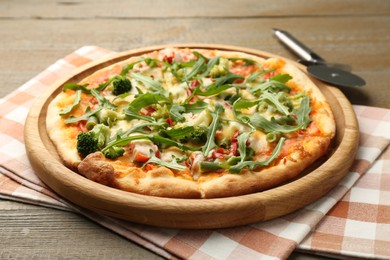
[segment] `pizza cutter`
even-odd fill
[[[360,87],[366,84],[364,80],[360,77],[342,68],[347,66],[340,66],[340,64],[332,64],[328,63],[322,58],[311,50],[306,46],[286,31],[281,30],[277,29],[273,29],[275,36],[298,56],[302,59],[299,62],[307,66],[307,70],[309,74],[318,79],[332,85],[344,87]]]

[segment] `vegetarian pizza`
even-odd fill
[[[258,192],[281,185],[295,177],[326,153],[335,133],[335,122],[329,105],[317,86],[298,68],[281,58],[263,58],[241,52],[209,49],[167,48],[135,56],[97,71],[79,82],[65,84],[61,92],[50,102],[47,113],[47,131],[65,165],[88,179],[113,188],[145,195],[175,198],[213,198],[235,196]]]

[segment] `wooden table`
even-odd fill
[[[121,51],[151,45],[194,42],[227,44],[259,49],[294,59],[294,55],[284,48],[272,35],[271,28],[279,28],[289,31],[328,61],[349,64],[354,72],[368,81],[364,88],[347,88],[341,89],[353,104],[357,104],[390,108],[390,2],[383,0],[356,0],[340,1],[336,0],[288,1],[231,0],[225,1],[200,0],[194,1],[119,1],[44,0],[40,1],[24,0],[19,1],[1,0],[0,5],[0,97],[4,96],[14,90],[61,57],[85,45],[95,45],[115,51]],[[158,259],[158,256],[76,214],[9,201],[0,200],[0,258],[58,258],[73,259],[77,258],[118,259]],[[319,258],[294,252],[290,259]]]

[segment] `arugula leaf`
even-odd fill
[[[243,58],[227,58],[230,60],[235,62],[236,61],[242,61],[249,65],[256,65],[261,66],[261,64],[256,61],[252,60],[253,59]]]
[[[300,129],[304,129],[308,126],[311,121],[311,119],[309,115],[311,111],[310,102],[308,97],[302,98],[300,109],[294,112],[297,117],[296,121],[296,125],[281,124],[280,122],[284,120],[279,120],[279,122],[273,117],[269,120],[258,114],[255,114],[249,117],[246,117],[253,126],[263,129],[267,133],[275,132],[282,133],[288,133],[300,130]],[[293,117],[290,117],[286,122],[290,121]],[[245,120],[247,119],[242,119]]]
[[[157,103],[161,101],[166,102],[170,102],[167,98],[157,93],[146,93],[140,95],[129,104],[124,110],[124,112],[128,118],[129,119],[138,119],[143,120],[149,122],[155,122],[155,121],[154,117],[141,115],[138,113],[141,109],[150,105],[159,104]]]
[[[129,71],[133,69],[135,65],[139,63],[144,62],[150,67],[154,67],[156,64],[163,63],[163,62],[157,59],[149,58],[151,57],[146,57],[132,63],[128,64],[124,66],[123,65],[122,71],[120,74],[121,76],[125,76]]]
[[[112,101],[113,104],[116,100],[120,99],[124,99],[128,96],[132,94],[129,93],[125,93],[121,94],[115,97]]]
[[[68,89],[73,90],[75,91],[80,90],[84,93],[90,94],[90,90],[86,88],[89,84],[80,85],[75,83],[66,83],[63,87],[63,91],[67,90]]]
[[[274,92],[285,91],[290,92],[291,88],[284,84],[284,83],[274,80],[271,79],[269,80],[254,86],[250,89],[249,90],[252,94],[257,92],[259,91],[263,92],[267,90]]]
[[[136,80],[140,82],[149,90],[155,92],[164,93],[164,97],[166,92],[163,88],[160,83],[148,76],[143,75],[138,73],[130,73],[130,76]]]
[[[182,150],[185,151],[189,150],[190,151],[197,151],[200,149],[196,147],[192,147],[184,145],[179,142],[172,140],[168,138],[163,137],[159,135],[150,135],[149,138],[153,143],[157,144],[161,147],[165,147],[166,146],[168,147],[173,146],[177,147]]]
[[[91,111],[89,105],[86,110],[86,113],[80,117],[76,117],[72,116],[64,120],[64,123],[67,124],[74,123],[79,121],[88,120],[89,118],[90,117],[94,115],[103,109],[102,107],[98,107],[97,109]]]
[[[182,106],[177,104],[173,104],[175,105],[172,105],[169,111],[171,117],[174,121],[179,122],[184,122],[185,120],[184,116],[181,114],[185,112],[185,107]]]
[[[128,144],[132,141],[137,140],[150,140],[150,137],[147,135],[136,135],[124,137],[123,138],[118,135],[115,139],[107,143],[105,147],[100,151],[103,153],[104,153],[113,147],[122,147]]]
[[[268,133],[272,132],[287,133],[297,131],[302,128],[301,127],[300,125],[284,125],[280,124],[276,121],[274,117],[271,118],[271,120],[268,120],[264,117],[258,114],[251,115],[253,116],[248,117],[250,123],[254,126],[261,129],[265,132]]]
[[[201,72],[205,65],[205,59],[203,57],[199,57],[195,64],[194,65],[192,70],[185,76],[184,75],[183,81],[187,81],[194,77],[195,76],[200,72]]]
[[[198,75],[197,78],[200,79],[205,77],[209,75],[210,73],[210,72],[215,65],[219,63],[220,57],[215,57],[211,59],[207,62],[207,67],[205,71],[201,74]]]
[[[273,152],[269,158],[264,161],[260,162],[256,161],[242,161],[235,165],[230,167],[229,172],[232,173],[240,173],[242,169],[246,168],[247,166],[250,170],[254,170],[254,168],[261,166],[266,166],[270,163],[275,159],[277,158],[282,148],[283,144],[286,139],[287,138],[281,137],[278,143],[274,149]]]
[[[281,103],[276,96],[268,92],[263,92],[261,96],[261,100],[264,100],[269,102],[272,103],[277,110],[278,111],[283,114],[286,115],[290,114],[288,107]]]
[[[212,86],[214,87],[218,87],[224,84],[232,84],[235,80],[240,79],[244,79],[244,76],[238,74],[230,73],[229,71],[229,73],[223,76],[216,79],[214,83],[207,87],[208,88]]]
[[[250,83],[254,81],[260,76],[273,71],[276,69],[269,69],[271,70],[266,70],[258,71],[253,73],[248,76],[245,82],[248,83]]]
[[[197,113],[202,112],[204,110],[208,108],[208,104],[205,102],[201,100],[197,100],[195,103],[191,104],[186,104],[182,106],[185,108],[185,112],[190,113],[188,112]]]
[[[310,101],[309,97],[306,96],[302,98],[300,107],[295,113],[297,117],[297,124],[302,126],[303,129],[307,127],[312,120],[309,115],[312,109],[310,105]]]
[[[233,113],[238,114],[237,110],[247,108],[249,108],[257,105],[259,102],[258,100],[252,101],[250,101],[240,98],[233,103]]]
[[[177,161],[175,157],[172,158],[172,161],[168,162],[164,161],[159,158],[155,156],[155,152],[152,150],[150,150],[151,157],[150,158],[147,162],[146,161],[142,167],[149,163],[157,164],[171,169],[179,170],[183,170],[186,169],[186,166],[178,164]]]
[[[72,111],[73,109],[79,105],[81,98],[81,94],[82,90],[77,90],[76,92],[76,96],[74,101],[73,104],[67,107],[62,109],[59,114],[62,115],[60,116],[66,115]]]
[[[218,94],[232,87],[236,87],[232,84],[235,80],[239,79],[243,79],[244,77],[240,75],[231,73],[229,73],[225,75],[216,79],[213,83],[207,86],[206,86],[204,91],[201,90],[199,85],[196,89],[195,89],[193,93],[200,96],[210,96]]]
[[[102,107],[111,109],[115,110],[118,108],[114,105],[102,95],[95,89],[91,89],[91,94],[95,97],[98,102],[99,106]]]
[[[157,93],[145,93],[140,95],[131,102],[128,106],[131,110],[138,112],[140,110],[145,107],[159,103],[161,101],[165,102],[166,103],[170,103],[170,101],[165,97]]]
[[[210,96],[218,94],[234,86],[230,84],[226,84],[224,85],[218,86],[214,85],[210,85],[207,89],[206,91],[202,91],[199,89],[195,89],[194,93],[197,95],[202,96]]]
[[[237,137],[238,145],[238,151],[240,155],[241,159],[241,162],[243,162],[246,158],[247,142],[252,132],[245,132],[241,134]]]
[[[147,123],[139,124],[136,126],[127,130],[128,131],[123,132],[119,134],[116,135],[120,137],[121,138],[123,138],[128,136],[133,133],[138,132],[148,132],[143,129],[147,127],[152,127],[156,126],[157,127],[161,127],[167,125],[167,123],[163,122],[149,122]]]
[[[215,138],[215,134],[218,129],[220,126],[220,115],[224,110],[223,106],[216,102],[215,107],[215,111],[211,113],[213,118],[213,119],[209,127],[209,129],[207,133],[207,140],[204,146],[202,146],[202,151],[205,156],[208,156],[209,152],[215,147],[216,147]]]
[[[169,129],[164,131],[164,134],[168,135],[170,137],[175,140],[179,140],[184,138],[191,134],[194,130],[194,127],[192,126],[184,126],[186,127],[175,128]]]
[[[143,61],[144,60],[138,60],[140,61],[136,61],[132,63],[125,65],[122,69],[122,73],[121,71],[120,75],[124,76],[131,70],[132,70],[135,65]]]
[[[288,82],[291,78],[292,80],[292,76],[288,74],[278,74],[274,76],[270,79],[276,81],[283,83],[285,83]]]
[[[155,122],[155,119],[153,117],[149,116],[144,116],[139,114],[137,110],[135,110],[131,107],[130,106],[125,109],[124,110],[125,116],[126,114],[127,119],[131,120],[132,119],[136,119],[143,120],[149,122]]]

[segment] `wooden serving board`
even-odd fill
[[[165,227],[198,229],[231,227],[269,220],[293,212],[318,199],[339,183],[347,173],[354,160],[354,155],[358,147],[359,133],[357,121],[351,105],[342,93],[336,88],[327,86],[316,80],[312,79],[321,90],[328,100],[334,113],[337,126],[337,132],[328,157],[320,160],[307,171],[294,180],[281,186],[261,192],[241,196],[213,199],[175,199],[155,197],[131,193],[107,187],[89,180],[65,167],[61,162],[56,151],[47,134],[45,121],[48,104],[61,90],[63,85],[68,82],[77,82],[97,70],[130,57],[166,47],[180,47],[203,48],[238,51],[244,52],[262,57],[278,57],[273,54],[256,50],[238,47],[222,45],[189,44],[183,45],[158,46],[134,50],[117,54],[104,60],[93,62],[79,69],[69,76],[53,84],[46,93],[39,97],[29,113],[25,126],[25,142],[28,156],[32,166],[39,178],[52,189],[66,199],[82,207],[104,214],[138,223]],[[305,67],[289,60],[305,72]]]

